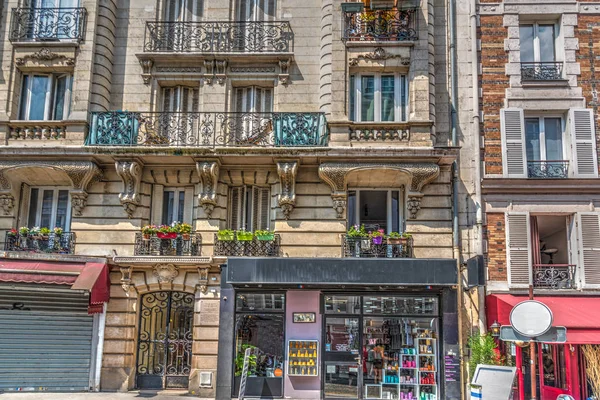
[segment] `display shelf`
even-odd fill
[[[287,348],[287,372],[288,376],[319,376],[320,355],[319,354],[319,340],[289,340]]]

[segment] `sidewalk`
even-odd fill
[[[143,390],[141,391],[132,391],[125,393],[106,392],[76,393],[59,393],[37,392],[20,392],[0,393],[0,400],[142,400],[146,399],[151,400],[211,400],[209,399],[204,399],[191,395],[186,391],[176,391],[172,390],[166,391]]]

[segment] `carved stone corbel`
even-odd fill
[[[123,190],[119,195],[119,199],[129,218],[132,218],[137,206],[139,206],[141,202],[141,197],[139,193],[139,189],[141,181],[143,166],[140,161],[126,160],[128,161],[118,160],[115,163],[117,173],[122,180],[124,186]]]
[[[295,185],[299,162],[297,161],[281,161],[277,163],[277,170],[280,181],[280,192],[278,196],[278,204],[284,215],[286,220],[288,219],[295,206],[296,200]]]
[[[291,65],[291,59],[280,59],[279,62],[280,71],[278,77],[279,81],[284,85],[290,84],[289,83],[289,79],[290,75],[289,73],[289,69]]]
[[[209,267],[198,267],[198,282],[196,286],[196,290],[199,290],[201,293],[206,294],[208,290],[208,281]]]
[[[5,215],[10,215],[14,206],[15,200],[14,196],[10,193],[4,193],[0,194],[0,206],[2,207],[4,216]]]
[[[205,85],[206,84],[211,86],[212,82],[214,75],[214,69],[215,61],[213,60],[204,60],[204,66],[206,71],[203,77]]]
[[[215,60],[215,76],[218,84],[222,85],[225,83],[226,75],[227,64],[227,60]]]
[[[217,204],[217,191],[220,167],[220,163],[217,159],[211,161],[199,161],[196,163],[197,171],[199,175],[202,186],[201,193],[198,195],[200,207],[201,205],[208,217],[211,215],[214,208]]]
[[[123,289],[127,296],[129,296],[129,293],[133,285],[132,282],[132,267],[120,267],[121,277],[121,281],[120,279],[122,289]]]
[[[153,274],[157,279],[159,283],[172,283],[175,278],[179,275],[179,271],[178,267],[173,264],[158,264],[154,266]]]
[[[142,74],[141,74],[144,84],[149,84],[151,80],[151,70],[153,65],[153,61],[150,59],[144,59],[139,61],[142,68]]]
[[[338,218],[343,218],[347,205],[347,197],[346,193],[334,193],[336,194],[332,194],[333,205],[333,209],[336,211],[337,217]]]
[[[421,200],[423,196],[422,194],[418,195],[413,193],[414,194],[409,194],[407,204],[407,211],[408,209],[410,219],[416,219],[418,211],[420,210],[421,206]]]

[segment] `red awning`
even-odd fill
[[[103,263],[73,263],[47,262],[4,260],[0,260],[0,282],[47,284],[69,285],[73,290],[85,290],[90,291],[90,301],[89,312],[92,313],[102,312],[102,304],[108,302],[110,285],[109,270],[108,266]]]
[[[563,326],[567,328],[567,342],[574,344],[600,344],[600,298],[596,297],[586,297],[558,296],[554,297],[536,296],[535,300],[539,301],[547,305],[552,311],[554,320],[553,321],[553,326]],[[486,314],[489,324],[496,321],[502,325],[510,325],[509,315],[513,307],[522,301],[530,299],[528,296],[518,296],[507,294],[494,294],[486,296]]]

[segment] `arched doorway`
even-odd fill
[[[176,388],[188,388],[192,351],[193,320],[194,306],[194,295],[189,293],[170,291],[161,291],[144,294],[141,298],[140,305],[140,316],[136,372],[137,378],[136,383],[138,388],[149,389]]]

